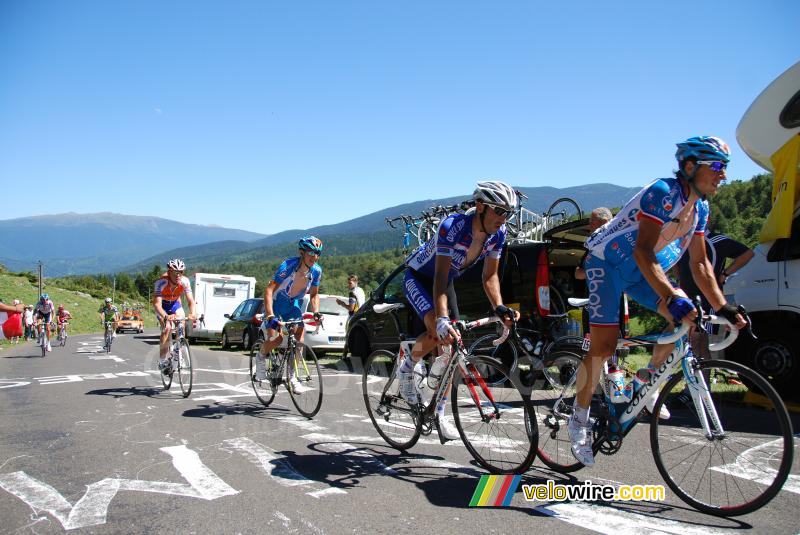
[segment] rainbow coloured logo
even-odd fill
[[[512,498],[518,487],[521,475],[483,475],[480,480],[473,496],[468,506],[508,506]]]

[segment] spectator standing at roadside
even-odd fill
[[[348,282],[349,292],[348,301],[346,302],[340,299],[336,299],[337,303],[348,310],[350,317],[362,306],[365,301],[365,295],[363,289],[358,286],[358,276],[352,273],[348,278]]]
[[[24,313],[23,318],[25,332],[24,330],[25,341],[30,340],[33,336],[33,313],[31,305],[26,305],[24,309]]]
[[[748,263],[754,257],[754,252],[745,245],[723,234],[710,232],[705,235],[705,244],[707,255],[713,267],[714,275],[721,289],[727,278]],[[710,305],[698,287],[692,275],[689,254],[684,254],[678,264],[678,270],[681,287],[692,300],[700,294],[704,310],[708,310]],[[733,260],[726,268],[726,262],[729,258]]]
[[[589,225],[590,233],[592,233],[613,218],[613,216],[609,208],[605,207],[598,207],[591,212],[589,220]],[[575,278],[579,280],[585,280],[586,276],[582,266],[588,254],[588,249],[583,255],[578,266],[575,270]]]

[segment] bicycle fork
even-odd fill
[[[724,436],[724,431],[717,412],[710,395],[710,390],[701,371],[696,365],[697,362],[694,356],[688,356],[682,360],[683,373],[699,419],[702,426],[706,434],[706,438],[710,440]]]
[[[491,392],[484,379],[480,374],[474,364],[468,362],[460,352],[455,358],[456,358],[466,385],[481,416],[481,420],[485,422],[494,419],[499,419],[499,410]],[[487,414],[484,410],[483,404],[476,388],[476,383],[484,393],[491,404],[493,409],[492,414]]]

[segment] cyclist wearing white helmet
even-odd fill
[[[659,312],[670,324],[693,320],[697,314],[692,302],[680,288],[673,286],[665,274],[688,249],[694,279],[717,313],[741,328],[745,325],[735,306],[727,303],[717,284],[712,267],[707,257],[704,240],[709,212],[707,196],[716,194],[719,184],[724,179],[730,152],[727,144],[717,137],[697,136],[677,144],[678,170],[675,177],[655,180],[633,197],[614,218],[592,233],[585,244],[589,252],[583,265],[589,290],[590,350],[578,370],[577,384],[579,389],[575,400],[574,411],[568,422],[568,430],[572,443],[572,452],[579,461],[586,465],[594,464],[589,406],[605,360],[614,354],[618,338],[618,322],[620,295],[624,292],[649,309]],[[674,344],[656,345],[649,367],[656,370],[673,350]],[[645,402],[651,413],[658,395],[657,389]],[[663,404],[658,418],[669,419],[670,413]]]
[[[406,262],[407,266],[403,285],[406,298],[418,316],[424,323],[427,332],[417,337],[410,356],[401,365],[399,370],[401,395],[410,403],[419,402],[419,395],[413,382],[413,368],[421,365],[420,360],[438,345],[449,345],[460,334],[452,327],[448,312],[447,288],[449,284],[474,264],[485,258],[482,277],[484,289],[491,306],[498,314],[507,318],[512,314],[518,319],[519,313],[503,306],[498,274],[499,262],[505,242],[506,231],[505,222],[518,206],[518,196],[513,188],[500,181],[478,182],[473,194],[476,204],[474,212],[450,215],[441,222],[435,236],[411,253]],[[444,415],[446,397],[437,407],[440,435],[445,439],[457,439],[459,435],[452,423]]]
[[[37,328],[40,333],[42,328],[45,329],[47,341],[46,350],[51,352],[51,347],[50,343],[51,333],[50,325],[51,319],[55,310],[54,305],[52,301],[47,293],[43,293],[34,308],[34,317],[37,323]]]
[[[111,297],[106,297],[104,303],[98,311],[100,315],[101,322],[101,326],[105,327],[105,322],[112,322],[112,337],[116,337],[117,322],[119,321],[119,312],[116,306],[114,306]]]
[[[173,324],[173,320],[186,318],[195,320],[195,303],[189,279],[183,275],[185,268],[184,262],[178,258],[167,261],[167,272],[156,281],[154,295],[152,302],[155,312],[159,320],[161,330],[159,350],[159,368],[165,375],[170,373],[171,361],[167,355],[169,343],[169,339]],[[180,300],[183,294],[189,306],[189,315],[186,317]]]

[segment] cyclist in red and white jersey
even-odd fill
[[[178,258],[170,260],[167,264],[168,271],[155,282],[155,290],[152,303],[160,324],[161,329],[159,355],[159,368],[165,375],[170,372],[171,362],[167,355],[173,320],[186,318],[195,320],[195,303],[189,279],[183,275],[185,268],[184,262]],[[181,302],[182,294],[185,298],[189,307],[189,316],[185,315]]]
[[[63,304],[59,305],[56,318],[57,318],[57,324],[59,328],[63,325],[64,331],[66,334],[69,321],[71,318],[70,312],[65,309]]]

